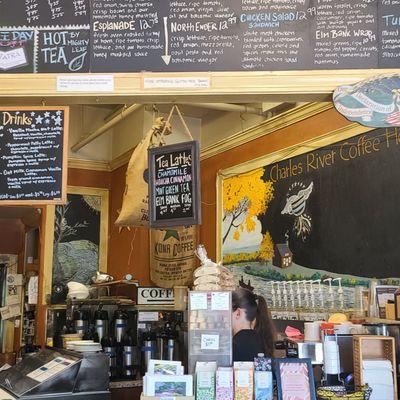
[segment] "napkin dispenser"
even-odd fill
[[[286,357],[291,358],[310,358],[313,365],[322,365],[324,357],[323,354],[323,344],[320,342],[306,342],[298,340],[290,339],[286,339]]]

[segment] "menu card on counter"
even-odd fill
[[[191,141],[167,146],[149,149],[149,207],[150,227],[155,228],[174,226],[180,226],[195,225],[200,223],[200,187],[199,164],[199,145],[197,141]]]
[[[68,154],[68,129],[69,107],[20,107],[18,108],[0,108],[0,203],[7,204],[31,203],[44,204],[57,204],[66,201],[67,162]]]

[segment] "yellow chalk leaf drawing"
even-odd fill
[[[233,228],[234,234],[240,230],[246,229],[247,233],[252,231],[256,228],[256,223],[254,218],[265,213],[269,204],[273,198],[274,190],[272,181],[263,181],[264,168],[259,168],[252,171],[225,179],[223,183],[223,201],[224,215],[223,219],[226,227],[223,237],[223,242],[225,242]]]
[[[263,239],[260,246],[259,254],[259,258],[263,260],[269,260],[273,258],[273,248],[274,246],[272,238],[269,232],[267,231],[263,237]]]

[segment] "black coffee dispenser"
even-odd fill
[[[129,334],[125,334],[122,340],[122,348],[121,346],[122,354],[122,367],[121,376],[124,378],[131,378],[133,379],[136,375],[136,371],[139,365],[139,356],[138,351],[134,337]]]
[[[155,333],[150,331],[149,331],[142,333],[142,338],[141,342],[142,344],[141,351],[142,369],[142,373],[143,375],[147,372],[150,360],[156,358],[156,352],[157,348],[156,337]]]
[[[106,336],[102,338],[101,343],[104,352],[109,358],[109,374],[111,379],[118,377],[117,364],[117,344],[115,338],[111,336]]]
[[[108,318],[108,313],[105,309],[104,311],[102,306],[101,304],[96,312],[95,310],[94,317],[94,324],[95,330],[97,334],[99,342],[101,343],[103,337],[106,337],[108,334],[108,327],[109,323]]]
[[[129,318],[127,312],[125,311],[120,308],[118,308],[114,313],[114,317],[113,321],[115,340],[116,338],[117,343],[121,343],[123,338],[127,331],[128,319]]]
[[[73,322],[76,333],[84,335],[88,332],[90,320],[90,312],[87,310],[83,310],[79,308],[73,312]]]

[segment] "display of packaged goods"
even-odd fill
[[[217,367],[216,362],[196,362],[196,388],[195,392],[196,400],[209,400],[215,398],[215,375]]]
[[[192,375],[173,375],[175,376],[167,375],[156,375],[146,374],[143,379],[143,392],[145,396],[168,397],[193,396],[193,379]]]
[[[259,353],[257,357],[254,358],[254,396],[255,400],[273,400],[273,383],[272,366],[272,362],[271,358],[265,357],[263,353]]]
[[[153,375],[183,375],[184,374],[182,363],[178,361],[158,360],[150,359],[148,369],[148,374]]]
[[[255,370],[254,373],[254,400],[273,400],[273,380],[272,371],[259,371]]]
[[[263,353],[259,353],[257,357],[254,358],[254,367],[255,371],[272,371],[272,359],[270,358],[265,357]]]
[[[161,400],[163,399],[158,396],[147,396],[142,393],[140,400]],[[195,397],[193,396],[179,396],[179,400],[195,400]],[[168,399],[169,399],[169,397],[165,397]]]
[[[234,400],[251,400],[255,397],[253,397],[254,384],[253,386],[254,372],[254,362],[234,362],[234,383],[235,387],[234,392]]]
[[[231,310],[231,291],[191,291],[189,294],[189,313],[188,320],[189,332],[188,345],[189,373],[194,373],[196,362],[210,362],[215,361],[218,367],[228,367],[232,365],[232,333]]]
[[[234,396],[233,371],[233,368],[229,367],[218,367],[216,374],[216,400],[233,400]]]

